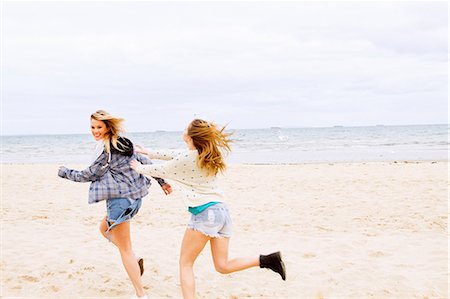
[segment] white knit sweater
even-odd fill
[[[136,169],[136,172],[150,176],[158,177],[171,180],[183,187],[181,189],[185,196],[185,204],[189,207],[196,207],[212,201],[221,202],[225,200],[223,192],[219,189],[216,176],[207,176],[206,172],[197,165],[198,154],[197,150],[186,150],[182,151],[165,150],[149,151],[148,156],[152,159],[166,160],[168,161],[160,164],[139,165]]]

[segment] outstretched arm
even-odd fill
[[[77,182],[90,182],[95,181],[99,178],[104,175],[104,174],[108,169],[109,163],[108,165],[108,160],[109,154],[103,152],[89,167],[81,171],[69,169],[63,166],[59,167],[58,176]]]
[[[130,164],[133,169],[139,173],[150,176],[155,176],[164,178],[169,179],[174,178],[177,174],[175,170],[178,163],[173,160],[164,163],[158,164],[144,165],[135,160],[133,160]]]
[[[169,184],[163,179],[159,177],[152,176],[152,178],[156,180],[163,190],[166,195],[170,194],[172,191],[170,184]],[[136,160],[145,165],[149,165],[153,164],[150,158],[141,154],[142,153],[136,153],[135,158],[136,156]]]
[[[152,159],[165,160],[169,160],[173,159],[177,156],[183,151],[179,150],[150,150],[143,147],[139,145],[136,145],[136,151],[137,153],[141,153],[147,156]]]

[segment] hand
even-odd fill
[[[171,185],[170,185],[166,183],[167,184],[165,184],[162,186],[161,187],[165,194],[168,195],[172,193],[172,189]]]
[[[136,160],[132,160],[130,163],[130,167],[135,170],[136,170],[136,168],[140,165],[142,164],[140,163]]]
[[[144,146],[139,145],[135,145],[135,152],[138,153],[145,154],[143,155],[148,155],[148,150],[143,147]]]
[[[58,172],[58,176],[64,178],[65,178],[65,174],[64,174],[67,168],[64,166],[59,166]]]

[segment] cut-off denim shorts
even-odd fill
[[[225,203],[218,203],[209,207],[200,213],[196,215],[191,215],[191,219],[187,226],[189,228],[202,233],[205,235],[213,238],[218,237],[231,237],[232,233],[232,223],[228,208]]]
[[[109,241],[110,237],[109,231],[118,225],[124,222],[128,221],[135,216],[138,212],[140,208],[142,203],[142,199],[138,199],[133,201],[127,198],[115,198],[106,200],[107,214],[107,219],[106,223],[108,228],[106,232]]]

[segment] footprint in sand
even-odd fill
[[[97,223],[97,219],[91,216],[87,216],[89,217],[84,217],[83,219],[84,223],[83,224],[87,225],[91,225]]]
[[[83,268],[77,271],[76,270],[76,274],[84,275],[86,271],[87,272],[94,272],[95,268],[94,266],[87,266]]]
[[[380,251],[374,251],[370,253],[369,256],[374,257],[381,257],[386,255],[384,252]]]
[[[92,272],[96,269],[95,268],[94,266],[86,266],[88,267],[84,267],[83,270],[90,272]]]
[[[158,274],[159,274],[159,269],[155,267],[154,266],[151,270],[153,273]]]
[[[18,277],[29,282],[39,282],[39,279],[37,277],[26,275],[22,275],[24,276],[20,276]]]

